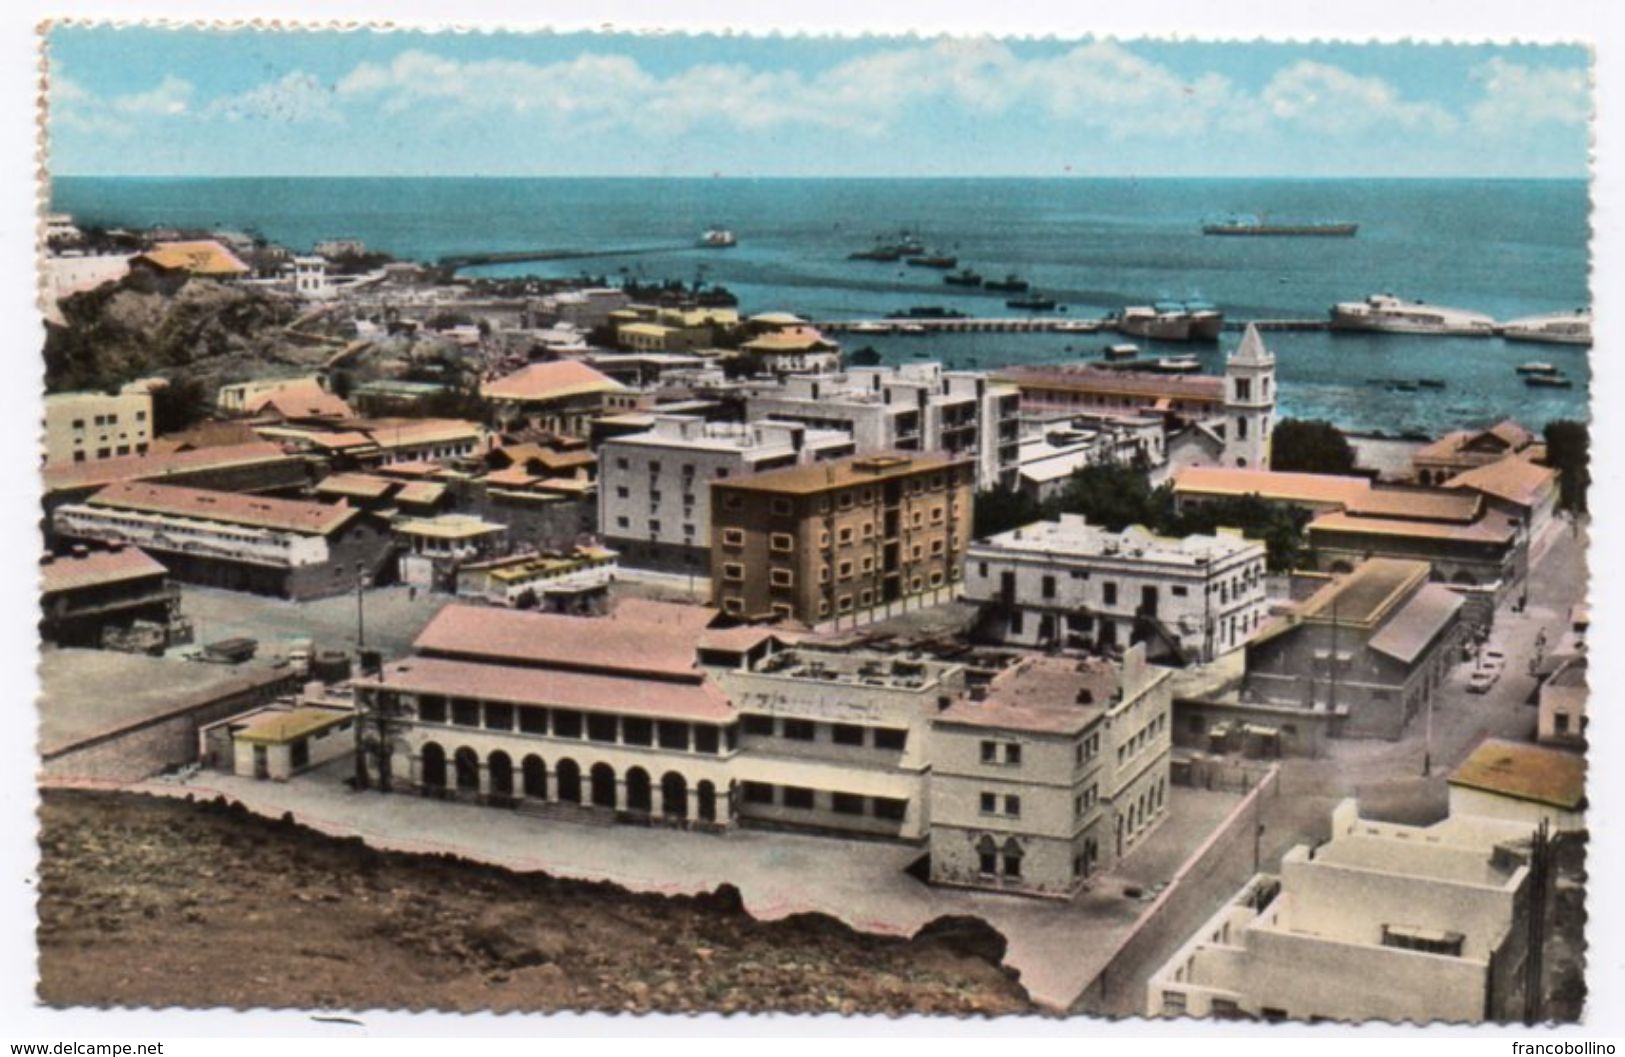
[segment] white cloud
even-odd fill
[[[1470,111],[1470,120],[1475,127],[1493,133],[1517,132],[1544,124],[1582,125],[1588,121],[1591,107],[1588,71],[1582,68],[1562,67],[1534,68],[1495,57],[1472,70],[1473,79],[1482,85],[1483,96]]]
[[[344,119],[334,100],[334,88],[308,72],[295,70],[276,81],[263,84],[237,95],[220,98],[210,102],[203,112],[208,117],[221,117],[229,121],[256,120],[295,124],[314,122],[340,122]]]
[[[194,90],[192,83],[172,75],[166,75],[158,85],[144,92],[113,97],[110,101],[111,108],[118,113],[130,115],[179,115],[187,112],[190,98]]]
[[[1384,130],[1450,133],[1459,126],[1458,120],[1441,107],[1431,103],[1405,101],[1389,83],[1378,77],[1361,76],[1325,63],[1302,60],[1278,72],[1264,88],[1261,99],[1269,115],[1277,121],[1334,136]]]

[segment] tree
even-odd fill
[[[978,495],[973,503],[973,535],[977,538],[985,538],[1038,520],[1043,515],[1039,504],[1020,490],[1000,487]]]
[[[1302,563],[1306,552],[1304,531],[1311,515],[1300,507],[1266,502],[1256,495],[1210,500],[1172,520],[1162,528],[1170,535],[1211,534],[1221,528],[1239,529],[1246,538],[1260,540],[1266,544],[1268,567],[1275,571],[1289,571]]]
[[[1578,514],[1586,513],[1590,479],[1589,466],[1589,430],[1585,423],[1572,420],[1555,420],[1545,425],[1546,463],[1560,473],[1559,505],[1561,509]]]
[[[159,435],[182,431],[202,420],[209,412],[208,394],[201,380],[193,375],[170,379],[167,384],[152,388],[154,434]]]
[[[1173,514],[1173,492],[1167,485],[1153,490],[1144,471],[1137,467],[1112,464],[1100,464],[1082,467],[1073,473],[1059,496],[1044,505],[1044,516],[1053,517],[1061,513],[1080,514],[1089,522],[1118,532],[1132,524],[1142,524],[1155,529],[1169,522]]]
[[[1271,436],[1270,453],[1271,468],[1278,471],[1346,475],[1355,471],[1356,453],[1342,432],[1328,421],[1285,419],[1276,424]]]

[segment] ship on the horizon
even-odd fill
[[[732,248],[737,245],[737,238],[731,230],[718,226],[712,226],[702,233],[698,242],[699,247],[716,249],[725,248]]]
[[[924,245],[917,236],[905,229],[891,236],[883,235],[876,236],[873,248],[850,253],[847,259],[880,262],[896,262],[908,256],[924,253],[925,249]]]
[[[1221,220],[1205,223],[1202,228],[1203,235],[1236,236],[1298,236],[1321,237],[1352,237],[1357,233],[1359,224],[1346,221],[1316,221],[1293,223],[1270,222],[1266,216],[1246,216],[1236,215]]]

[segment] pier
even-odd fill
[[[662,245],[600,250],[556,249],[542,249],[475,253],[444,256],[437,261],[437,267],[454,271],[464,268],[486,265],[649,255],[684,251],[696,248],[693,243],[672,243]]]
[[[814,321],[811,325],[827,333],[883,334],[958,333],[1048,333],[1073,334],[1114,333],[1118,328],[1114,320],[1085,320],[1051,317],[990,318],[986,317],[945,318],[923,317],[896,317],[879,319]],[[1321,331],[1330,329],[1329,321],[1322,319],[1258,319],[1254,320],[1226,320],[1222,326],[1225,331],[1240,332],[1250,324],[1262,331]]]

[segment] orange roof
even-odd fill
[[[786,494],[810,494],[951,468],[972,466],[972,460],[953,456],[945,452],[891,452],[851,457],[766,471],[735,479],[712,481],[713,489],[745,490]]]
[[[1558,472],[1518,457],[1508,457],[1464,472],[1451,479],[1444,487],[1452,489],[1465,489],[1489,495],[1531,508],[1540,504],[1557,485]]]
[[[356,420],[352,425],[362,430],[382,448],[476,438],[482,434],[478,423],[457,419],[421,418],[399,418],[394,419]]]
[[[1233,496],[1256,495],[1263,499],[1299,503],[1327,504],[1343,507],[1364,498],[1372,487],[1366,478],[1343,476],[1213,467],[1186,467],[1176,471],[1173,481],[1175,493]]]
[[[812,351],[835,350],[839,346],[828,339],[817,329],[809,326],[791,326],[765,333],[742,344],[739,348],[748,352],[781,353]]]
[[[1056,657],[1028,657],[998,673],[990,684],[987,697],[981,701],[962,699],[937,715],[937,722],[1061,735],[1078,733],[1103,716],[1121,682],[1115,665],[1098,659],[1080,661]]]
[[[190,450],[47,466],[42,472],[47,492],[80,487],[93,487],[123,480],[154,479],[174,474],[293,459],[279,446],[270,442],[256,441],[251,443],[219,445]]]
[[[385,686],[411,693],[472,697],[522,705],[569,708],[588,712],[628,714],[652,718],[723,724],[731,723],[737,715],[724,694],[709,679],[698,676],[686,685],[638,677],[635,671],[617,675],[474,662],[426,657],[413,657],[386,665],[377,680],[362,680],[363,685]]]
[[[485,383],[481,394],[489,399],[526,402],[555,400],[578,395],[622,390],[623,386],[584,362],[577,360],[560,360],[532,364],[500,379]]]
[[[1583,809],[1586,763],[1582,754],[1530,744],[1491,738],[1483,741],[1449,777],[1449,784],[1476,789],[1571,811]]]
[[[1430,566],[1427,562],[1388,558],[1372,558],[1363,562],[1353,572],[1336,577],[1298,605],[1296,615],[1303,620],[1334,620],[1343,625],[1373,625],[1383,620],[1403,601],[1409,598],[1430,575]]]
[[[151,576],[167,575],[166,567],[136,547],[126,547],[116,551],[92,551],[83,556],[55,555],[41,567],[41,593],[46,594],[97,586]]]
[[[1088,366],[1046,365],[1017,365],[1002,369],[994,376],[994,381],[1026,388],[1049,388],[1133,396],[1149,400],[1162,399],[1192,399],[1218,402],[1224,399],[1224,378],[1214,375],[1165,375]]]
[[[1353,517],[1341,511],[1322,514],[1308,525],[1308,532],[1342,532],[1498,544],[1509,544],[1516,536],[1515,529],[1504,519],[1487,517],[1475,523],[1463,525],[1433,522],[1367,517]]]
[[[425,505],[439,502],[446,492],[447,485],[420,480],[410,482],[401,487],[395,497],[398,502],[410,504]]]
[[[281,499],[144,482],[129,481],[111,484],[86,501],[91,505],[305,534],[327,535],[341,528],[359,514],[358,509],[305,501]]]
[[[539,478],[525,470],[519,464],[504,469],[487,472],[485,479],[488,484],[504,487],[525,487],[539,480]]]
[[[700,677],[695,658],[698,630],[682,624],[640,617],[636,610],[623,616],[585,617],[455,604],[443,608],[415,640],[414,650],[422,653],[549,668],[598,670],[666,679],[696,680]]]
[[[338,473],[329,475],[316,485],[316,492],[322,493],[372,499],[384,498],[397,483],[374,475],[359,473]]]
[[[352,448],[377,448],[376,442],[366,434],[352,430],[328,433],[324,432],[313,432],[301,434],[302,438],[314,446],[327,450],[340,450]]]
[[[1388,516],[1405,520],[1426,520],[1470,523],[1478,518],[1483,504],[1479,497],[1470,493],[1414,488],[1374,488],[1350,500],[1347,507],[1348,513],[1363,516],[1379,517]]]
[[[319,417],[351,417],[354,413],[344,400],[322,388],[315,379],[301,377],[273,390],[258,393],[245,402],[244,410],[253,415],[271,408],[286,418]]]
[[[213,240],[159,243],[140,257],[165,269],[182,270],[201,276],[240,276],[250,271],[249,267],[222,244]]]

